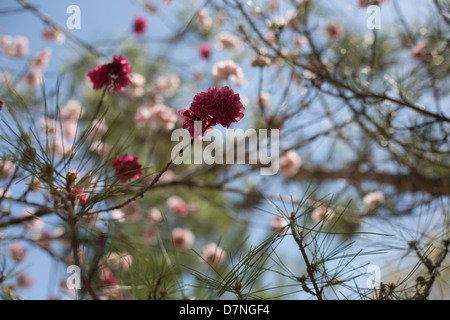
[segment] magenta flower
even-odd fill
[[[69,200],[73,203],[75,203],[78,199],[79,204],[83,204],[87,202],[88,198],[88,196],[85,192],[83,188],[79,188],[72,186],[71,187],[71,192],[69,195]]]
[[[132,179],[132,178],[139,179],[143,173],[142,165],[138,163],[138,157],[129,155],[125,153],[122,157],[118,157],[114,158],[112,162],[112,166],[115,170],[115,176],[119,179],[124,183],[125,183]]]
[[[138,35],[142,34],[143,33],[147,30],[148,24],[148,20],[141,16],[136,16],[138,17],[135,17],[133,25],[133,31]]]
[[[212,50],[210,45],[206,44],[203,44],[198,46],[198,51],[200,55],[203,59],[207,60],[209,59],[211,54],[211,50]]]
[[[192,103],[189,109],[180,111],[179,114],[186,119],[183,125],[183,128],[189,128],[192,138],[194,130],[193,126],[195,121],[202,121],[202,133],[208,125],[211,126],[219,124],[227,128],[234,122],[236,122],[243,118],[244,114],[242,113],[245,109],[240,100],[239,94],[236,94],[226,86],[219,89],[216,87],[210,88],[205,92],[198,93],[194,98]]]
[[[119,91],[123,92],[127,86],[131,84],[131,75],[132,67],[128,63],[127,59],[119,55],[117,58],[114,54],[113,58],[113,62],[101,65],[88,72],[87,74],[89,81],[93,83],[94,90],[98,90],[104,87],[108,87],[108,91],[109,90],[114,92]]]

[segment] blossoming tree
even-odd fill
[[[396,0],[343,1],[339,3],[321,0],[197,1],[124,1],[135,16],[121,27],[125,34],[106,39],[87,39],[60,24],[33,1],[16,0],[0,14],[30,14],[42,27],[39,41],[53,46],[40,49],[24,35],[16,35],[13,25],[2,26],[0,38],[1,69],[0,112],[2,134],[0,168],[0,296],[6,299],[25,298],[42,272],[36,270],[43,257],[51,259],[57,271],[52,274],[52,288],[40,288],[39,298],[118,299],[341,299],[449,299],[449,203],[450,181],[449,145],[450,117],[448,90],[450,7],[443,1],[416,1],[431,20],[422,21]],[[215,149],[215,156],[233,154],[228,163],[175,164],[171,152],[178,142],[172,133],[187,130],[191,141],[177,153],[187,157],[197,144],[207,149],[209,132],[251,128],[265,133],[265,138],[237,147]],[[278,155],[270,154],[278,169],[270,175],[261,175],[259,170],[268,164],[248,161],[263,143],[279,146]],[[381,8],[382,29],[366,27],[367,8]],[[68,47],[72,53],[51,70],[52,54]],[[243,154],[244,164],[234,160],[234,152]],[[78,268],[74,278],[67,273],[69,265]],[[106,20],[95,27],[109,29]],[[278,141],[266,134],[277,131]]]

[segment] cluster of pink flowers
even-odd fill
[[[213,21],[208,10],[205,8],[203,8],[198,11],[196,16],[199,29],[202,30],[207,30],[211,28],[213,23]]]
[[[0,159],[0,179],[4,179],[10,177],[13,173],[16,167],[12,161],[5,159]]]
[[[286,152],[280,157],[280,163],[279,172],[283,175],[288,178],[293,177],[299,170],[302,164],[302,160],[298,154],[293,150],[290,150]]]
[[[172,230],[171,236],[172,242],[175,248],[182,250],[185,250],[191,248],[194,242],[195,238],[194,234],[189,229],[181,228],[176,228]]]
[[[112,269],[117,269],[128,270],[132,264],[132,257],[129,253],[123,252],[124,253],[111,252],[107,258],[107,265]]]
[[[232,60],[228,59],[229,60],[224,60],[220,61],[213,65],[212,73],[217,81],[225,81],[230,80],[234,81],[237,85],[244,85],[246,82],[242,68],[238,64]]]
[[[189,208],[185,201],[180,197],[178,196],[172,196],[167,199],[166,204],[168,208],[176,213],[180,216],[182,217],[186,217],[187,216],[189,212]]]
[[[59,30],[57,30],[53,28],[47,28],[43,31],[42,36],[45,40],[57,42],[55,43],[63,43],[65,39],[65,37],[64,33]]]
[[[216,87],[210,88],[205,92],[198,93],[194,98],[192,103],[189,109],[179,111],[179,114],[186,119],[183,125],[183,128],[189,128],[192,137],[194,138],[194,121],[202,121],[202,133],[208,126],[210,127],[219,124],[227,128],[234,122],[241,120],[244,116],[243,112],[245,108],[241,102],[239,94],[236,94],[227,86],[219,88]]]
[[[238,51],[243,49],[243,45],[242,42],[239,37],[227,32],[222,32],[218,34],[217,34],[215,38],[215,45],[218,51],[219,50],[238,50]]]
[[[93,83],[93,88],[96,90],[102,89],[103,87],[107,87],[110,91],[115,92],[119,91],[123,92],[127,86],[131,84],[131,75],[132,67],[128,63],[127,59],[119,55],[118,57],[114,55],[112,62],[98,66],[92,70],[87,73],[89,81]]]
[[[201,261],[211,267],[214,268],[218,267],[224,263],[226,259],[226,255],[225,251],[214,243],[211,242],[204,247],[201,256],[202,260]]]
[[[88,195],[87,194],[84,190],[84,188],[80,188],[75,186],[71,186],[71,190],[69,195],[69,199],[74,205],[77,201],[80,204],[84,204],[86,203],[88,199]]]
[[[280,216],[275,216],[271,223],[270,222],[270,227],[273,233],[285,234],[286,233],[288,229],[289,223],[284,217]]]
[[[121,182],[125,183],[134,178],[139,179],[143,173],[142,165],[138,163],[138,157],[125,154],[121,157],[115,157],[112,162],[112,166],[115,170],[115,175]]]
[[[422,60],[423,61],[427,61],[431,60],[435,55],[436,57],[436,51],[431,49],[429,42],[425,40],[423,40],[418,42],[415,46],[412,51],[412,55],[414,59]]]
[[[159,104],[155,105],[149,105],[140,107],[136,112],[134,118],[136,123],[138,127],[145,127],[153,129],[161,129],[165,131],[169,131],[173,129],[177,120],[177,116],[175,112],[169,107],[163,104]]]
[[[28,38],[21,36],[12,37],[8,35],[3,35],[0,39],[0,47],[3,51],[3,52],[6,56],[15,57],[24,57],[29,54],[28,53],[29,51]]]
[[[21,244],[16,242],[16,243],[11,244],[10,249],[10,255],[13,261],[17,262],[21,262],[25,257],[25,249]]]
[[[364,204],[370,209],[374,209],[375,208],[380,204],[384,202],[385,200],[384,194],[380,191],[373,191],[375,192],[371,192],[365,195],[363,199]]]
[[[311,215],[312,220],[316,223],[319,224],[324,224],[329,221],[334,215],[334,210],[323,205],[321,205],[314,209],[314,210]]]

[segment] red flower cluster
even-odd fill
[[[142,165],[138,163],[138,157],[125,154],[121,157],[115,157],[112,162],[112,166],[115,170],[115,176],[119,179],[124,183],[125,183],[132,179],[132,178],[139,179],[143,173]]]
[[[93,88],[96,90],[100,89],[106,86],[110,90],[114,92],[119,91],[123,92],[127,86],[131,84],[131,75],[132,67],[128,64],[127,59],[119,55],[117,58],[114,54],[113,58],[113,62],[101,65],[88,72],[87,74],[89,81],[93,83]]]
[[[145,32],[148,26],[148,22],[144,17],[138,16],[134,18],[133,30],[135,34],[139,35]]]
[[[82,188],[78,188],[73,186],[71,186],[71,192],[69,195],[69,200],[73,203],[75,203],[77,199],[79,203],[82,204],[86,203],[88,199],[88,195],[86,194]]]
[[[0,112],[2,110],[3,106],[4,102],[3,104],[3,101],[0,100]]]
[[[240,100],[239,94],[236,94],[226,86],[219,89],[216,87],[210,88],[205,92],[198,93],[194,98],[192,103],[189,109],[179,111],[179,114],[186,119],[183,125],[183,128],[189,128],[192,137],[194,137],[194,121],[202,121],[202,133],[207,126],[211,127],[217,124],[220,124],[224,127],[228,128],[233,122],[237,122],[244,117],[243,111],[245,109]]]

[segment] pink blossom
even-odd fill
[[[200,30],[206,30],[211,28],[213,20],[212,22],[212,20],[208,10],[205,8],[201,8],[197,13],[197,19],[198,25]]]
[[[190,230],[182,228],[176,228],[172,230],[171,235],[172,242],[175,247],[175,248],[179,249],[184,250],[191,248],[194,242],[195,238],[194,234]]]
[[[22,273],[17,278],[17,286],[20,288],[27,288],[31,287],[33,283],[32,279],[28,274]]]
[[[81,204],[85,204],[87,202],[88,198],[88,196],[84,190],[84,188],[79,188],[75,186],[71,186],[71,190],[69,195],[69,199],[73,204],[77,203]]]
[[[148,20],[145,18],[141,16],[136,16],[133,23],[133,30],[135,34],[140,35],[146,31],[148,27]]]
[[[106,287],[113,286],[117,285],[118,282],[112,271],[107,267],[103,265],[101,265],[98,270],[98,274],[101,285]]]
[[[128,182],[132,179],[139,179],[143,173],[142,165],[138,163],[138,157],[125,154],[121,157],[115,157],[112,162],[112,166],[115,170],[115,175],[118,179],[124,183]]]
[[[50,232],[44,230],[42,231],[41,231],[39,235],[37,235],[38,237],[35,241],[36,245],[43,249],[50,249],[50,248],[53,238]]]
[[[131,221],[137,221],[141,218],[142,214],[142,206],[139,201],[132,201],[123,207],[122,209],[125,214],[126,218]]]
[[[302,164],[302,160],[294,150],[290,150],[286,152],[280,157],[280,161],[279,172],[286,177],[293,177],[299,170]]]
[[[224,250],[216,245],[215,243],[210,243],[204,247],[203,250],[201,257],[202,259],[201,261],[211,267],[214,268],[218,267],[224,263],[226,259],[226,254]]]
[[[171,97],[175,94],[179,87],[180,81],[179,77],[174,74],[170,74],[172,75],[165,76],[161,76],[157,77],[154,81],[154,92],[157,94],[161,94],[167,97]]]
[[[19,243],[12,243],[10,247],[10,255],[12,259],[16,262],[21,262],[25,257],[25,248]]]
[[[338,40],[343,37],[344,33],[344,31],[342,27],[338,22],[334,21],[330,21],[327,25],[325,29],[325,33],[327,37],[334,41]]]
[[[43,31],[42,36],[45,40],[57,42],[55,43],[63,43],[65,39],[65,37],[64,33],[59,30],[57,30],[53,28],[47,28]]]
[[[114,209],[111,214],[112,215],[111,219],[115,221],[121,223],[126,221],[125,216],[125,212],[119,209]]]
[[[270,107],[271,97],[270,93],[266,92],[263,91],[258,97],[257,100],[257,104],[264,108],[267,108],[269,105]]]
[[[61,124],[63,132],[65,138],[70,139],[74,139],[76,135],[78,132],[78,122],[75,120],[67,120],[69,121],[65,121]]]
[[[4,49],[5,51],[12,43],[13,38],[9,35],[3,35],[1,36],[0,37],[0,48]]]
[[[98,66],[92,70],[87,73],[89,81],[93,83],[94,90],[98,90],[104,87],[107,87],[109,91],[115,92],[119,91],[123,92],[127,86],[131,84],[131,76],[130,74],[132,70],[131,66],[128,63],[127,59],[119,55],[117,58],[114,54],[112,62]]]
[[[52,139],[48,142],[48,146],[49,150],[50,151],[62,157],[68,155],[72,152],[72,147],[68,141],[66,139],[62,138],[55,138],[57,139]]]
[[[209,116],[215,118],[214,122],[228,128],[232,122],[236,122],[243,118],[244,114],[243,115],[244,108],[240,100],[239,94],[236,94],[227,86],[220,88],[220,89],[216,87],[210,88],[205,92],[201,92],[195,96],[191,105],[190,110],[201,119],[204,119]]]
[[[160,222],[162,220],[162,216],[160,210],[157,208],[152,208],[147,212],[147,216],[151,222]]]
[[[105,159],[108,155],[111,149],[109,144],[100,140],[96,140],[91,143],[90,150],[91,150],[97,153],[101,158]]]
[[[5,55],[15,57],[23,57],[27,55],[28,55],[28,39],[22,36],[18,36],[13,39],[11,39],[11,44],[6,47],[4,51]]]
[[[35,192],[39,191],[39,190],[44,188],[44,186],[41,181],[40,181],[38,177],[34,176],[30,179],[28,186],[28,188],[32,191],[30,192]]]
[[[180,216],[182,217],[186,217],[189,213],[188,206],[184,201],[183,199],[178,196],[172,196],[167,199],[166,204],[168,208],[176,213]]]
[[[219,50],[241,50],[243,47],[242,41],[237,37],[230,33],[226,32],[222,32],[218,34],[217,34],[215,38],[215,45],[218,51]]]
[[[244,85],[246,81],[242,70],[240,66],[235,62],[231,60],[223,60],[214,64],[212,71],[213,75],[217,81],[226,81],[229,79],[233,81],[238,85]]]
[[[371,192],[365,195],[363,199],[364,204],[370,209],[374,209],[375,208],[380,204],[384,202],[385,200],[384,194],[380,191],[374,191],[376,192]]]
[[[84,109],[79,101],[75,100],[68,100],[60,109],[60,116],[62,121],[71,120],[77,120],[82,117],[84,113]]]
[[[427,61],[431,59],[432,57],[436,55],[436,52],[431,49],[428,41],[424,40],[422,40],[417,43],[413,49],[412,54],[413,58],[420,60]]]
[[[96,119],[91,122],[91,123],[87,133],[86,139],[90,141],[96,141],[101,140],[103,136],[107,133],[108,129],[108,128],[107,124],[102,120],[98,120]]]
[[[9,190],[5,192],[6,191],[2,188],[0,188],[0,197],[4,196],[2,197],[6,198],[10,198],[12,195],[10,191],[11,190]]]
[[[39,218],[34,217],[34,215],[36,211],[33,207],[33,209],[29,208],[22,212],[21,217],[24,218],[29,218],[25,220],[22,223],[25,228],[25,229],[29,230],[33,232],[40,232],[42,229],[44,225],[43,221]]]
[[[37,86],[41,83],[43,76],[41,69],[37,68],[31,68],[22,78],[24,82],[28,87],[33,88]]]
[[[144,231],[144,240],[148,243],[152,245],[154,245],[158,243],[158,240],[160,236],[160,233],[158,229],[152,226],[148,226]]]
[[[315,223],[319,223],[323,224],[327,222],[334,216],[334,212],[332,209],[322,205],[320,206],[319,206],[312,212],[311,217]]]
[[[5,159],[0,159],[0,179],[4,179],[10,177],[13,173],[15,169],[15,166],[13,162],[9,160]]]
[[[256,55],[252,60],[251,65],[257,67],[262,67],[270,65],[272,62],[270,58],[260,55]]]
[[[54,119],[47,117],[44,116],[39,119],[39,125],[42,133],[52,135],[52,134],[56,134],[57,130],[57,125],[55,119]]]
[[[132,73],[131,84],[126,88],[125,92],[129,97],[134,98],[138,98],[144,95],[145,91],[145,85],[146,81],[145,77],[140,74],[136,73]]]
[[[289,224],[284,217],[279,216],[275,216],[270,225],[271,230],[275,233],[283,233],[283,234],[287,232]]]
[[[51,56],[51,49],[49,48],[44,48],[37,56],[32,59],[32,61],[31,66],[34,68],[43,68],[47,66],[50,60]]]
[[[162,129],[166,131],[172,130],[175,126],[176,121],[177,117],[176,113],[170,108],[162,104],[151,106],[145,106],[138,108],[138,109],[135,115],[135,121],[138,127],[146,127],[154,129]]]
[[[132,256],[129,254],[125,252],[123,253],[119,253],[113,252],[111,253],[110,253],[107,259],[107,264],[113,269],[117,269],[121,268],[123,270],[128,270],[132,264]]]

